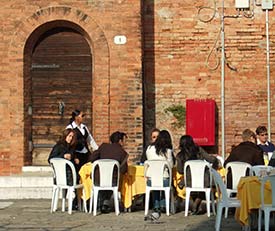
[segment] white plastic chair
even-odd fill
[[[120,211],[119,210],[119,195],[118,191],[119,185],[120,165],[118,161],[111,159],[101,159],[93,162],[92,166],[92,170],[91,177],[93,183],[92,188],[92,193],[90,201],[90,206],[89,213],[91,213],[92,209],[92,203],[93,205],[93,216],[96,216],[97,208],[98,195],[99,191],[109,190],[113,191],[113,194],[115,210],[116,215],[119,215]],[[95,185],[95,170],[98,168],[100,180],[99,185]],[[117,169],[117,178],[116,185],[113,185],[113,174],[116,167]]]
[[[86,203],[85,191],[82,184],[77,184],[77,180],[75,168],[72,162],[68,160],[61,158],[52,158],[51,160],[50,158],[50,163],[53,169],[54,179],[55,179],[55,183],[53,186],[53,192],[51,206],[51,212],[55,212],[57,208],[58,201],[59,195],[59,191],[62,190],[62,212],[66,211],[65,210],[66,191],[67,191],[68,197],[68,213],[71,214],[72,212],[73,195],[75,191],[76,196],[77,194],[76,189],[82,188],[83,190],[83,197],[84,211],[87,212]],[[67,180],[66,171],[66,167],[67,165],[72,173],[72,185],[68,185]],[[78,204],[80,208],[81,206],[81,198],[78,198]]]
[[[220,162],[222,167],[224,164],[224,158],[221,156],[217,155],[216,157]]]
[[[261,176],[264,171],[266,173],[269,172],[274,168],[272,166],[260,165],[254,165],[256,166],[252,166],[252,174],[255,176]]]
[[[166,214],[168,217],[170,213],[170,199],[171,201],[171,210],[173,214],[175,209],[174,206],[174,198],[171,186],[172,180],[172,170],[167,161],[165,160],[146,160],[144,164],[144,176],[146,177],[150,177],[151,181],[151,187],[146,184],[145,205],[145,216],[147,216],[148,215],[149,207],[150,191],[163,191],[165,192]],[[168,168],[169,178],[169,183],[167,187],[166,188],[163,184],[163,180],[165,179],[164,174],[164,173]]]
[[[212,180],[211,173],[210,168],[211,170],[211,165],[207,161],[201,160],[190,160],[185,162],[184,169],[184,177],[186,193],[185,206],[185,216],[189,215],[188,214],[190,197],[191,192],[205,192],[207,211],[207,216],[210,217],[210,197],[211,195],[213,200],[213,194],[211,194],[212,184]],[[207,168],[209,171],[210,176],[209,177],[210,183],[209,187],[204,187],[205,171]],[[189,186],[187,183],[187,169],[190,168],[191,180],[191,184],[193,185]],[[212,208],[214,213],[214,205],[212,202]]]
[[[220,231],[221,220],[222,216],[222,212],[223,208],[227,208],[236,207],[234,208],[240,207],[240,202],[238,199],[234,198],[230,198],[228,195],[226,187],[220,175],[216,170],[212,169],[211,170],[212,174],[216,187],[217,193],[218,191],[217,207],[217,211],[215,225],[215,229],[216,231]]]
[[[228,195],[230,197],[232,193],[237,193],[237,188],[239,181],[242,176],[246,176],[247,170],[250,177],[252,174],[252,167],[250,164],[243,162],[236,161],[234,162],[230,162],[226,164],[226,175],[225,179]],[[232,181],[232,189],[230,189],[228,188],[227,175],[229,171],[229,169],[231,169]]]
[[[261,205],[258,211],[259,211],[258,218],[258,231],[261,231],[261,226],[262,210],[264,213],[264,219],[265,227],[265,231],[269,231],[270,216],[270,212],[275,211],[275,175],[268,175],[270,176],[265,176],[261,181]],[[272,192],[272,204],[265,204],[264,199],[264,191],[265,183],[270,180]]]
[[[230,162],[226,164],[226,171],[225,182],[227,190],[228,195],[230,198],[233,193],[237,193],[237,188],[240,178],[247,175],[247,171],[249,176],[253,175],[252,174],[252,166],[246,162],[234,161],[235,162]],[[232,179],[232,189],[228,188],[227,173],[228,175],[229,170],[231,171]],[[227,218],[228,214],[228,210],[226,207],[225,212],[225,218]]]

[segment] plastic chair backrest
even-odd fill
[[[187,169],[190,168],[191,178],[191,183],[191,188],[206,188],[204,185],[205,174],[205,170],[208,169],[209,171],[209,173],[210,187],[212,184],[211,170],[210,172],[211,167],[210,163],[204,160],[188,160],[190,161],[186,161],[184,165],[184,173],[185,185],[188,187],[190,187],[188,184],[187,186]]]
[[[167,171],[168,171],[169,177],[169,187],[171,186],[172,176],[172,172],[171,168],[166,160],[148,160],[144,162],[144,176],[146,177],[150,176],[151,180],[151,186],[154,187],[164,187],[163,184],[164,172]]]
[[[222,178],[218,172],[216,170],[212,169],[211,170],[212,174],[216,187],[218,193],[218,197],[220,201],[222,201],[226,203],[228,203],[228,197],[229,199],[225,184],[224,183]]]
[[[221,156],[217,155],[216,158],[218,159],[221,164],[222,167],[224,164],[224,158]]]
[[[231,169],[232,179],[232,189],[237,190],[237,186],[241,177],[244,176],[246,176],[247,171],[249,171],[249,175],[251,176],[252,174],[252,169],[251,171],[252,166],[249,164],[245,162],[242,162],[236,161],[234,162],[230,162],[226,164],[226,174],[228,174],[229,169]],[[226,186],[227,184],[227,176],[226,178]]]
[[[114,187],[113,182],[113,176],[115,168],[117,169],[117,177],[116,186],[120,185],[119,184],[120,166],[119,162],[117,160],[109,159],[101,159],[94,161],[92,166],[93,166],[91,177],[93,182],[96,182],[94,181],[95,177],[95,172],[98,167],[99,171],[99,179],[100,177],[99,187]]]
[[[258,176],[260,176],[262,173],[262,171],[269,172],[274,168],[272,166],[260,165],[254,165],[256,166],[252,166],[252,169],[251,167],[253,175]]]
[[[56,181],[56,185],[69,186],[67,182],[67,176],[66,171],[67,173],[66,167],[68,166],[70,170],[72,172],[73,182],[72,180],[73,184],[72,186],[75,186],[76,184],[77,179],[76,178],[76,173],[75,168],[72,162],[63,158],[52,158],[51,160],[50,158],[50,163],[53,169],[54,177]]]
[[[266,181],[270,181],[271,185],[272,195],[272,207],[274,207],[275,209],[275,175],[268,175],[270,176],[266,176],[261,179],[261,203],[263,208],[264,206],[264,188]]]

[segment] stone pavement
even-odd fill
[[[152,223],[149,221],[144,221],[144,210],[138,210],[127,213],[122,212],[119,216],[116,216],[114,212],[107,214],[98,214],[95,218],[91,214],[87,214],[77,211],[73,211],[72,216],[67,213],[63,213],[59,210],[52,214],[50,212],[50,200],[46,199],[26,199],[24,200],[16,200],[0,201],[0,231],[11,230],[17,231],[25,230],[36,231],[41,230],[45,231],[50,230],[59,231],[76,230],[96,230],[100,231],[111,230],[125,230],[129,231],[146,230],[154,231],[155,230],[162,230],[201,231],[214,231],[215,216],[212,215],[209,219],[206,215],[200,215],[184,217],[184,212],[182,211],[168,217],[163,213],[158,222],[159,223]],[[235,221],[234,216],[230,215],[227,219],[222,218],[222,231],[230,231],[241,230],[241,226]]]

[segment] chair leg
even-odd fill
[[[148,214],[149,206],[150,193],[150,190],[147,190],[146,188],[145,201],[145,216],[149,215]]]
[[[261,218],[262,212],[261,214],[261,210],[259,207],[258,214],[258,231],[261,231]]]
[[[265,231],[269,231],[270,216],[270,211],[264,210],[264,219]]]
[[[213,191],[211,191],[211,197],[212,211],[214,215],[216,215],[215,204],[215,200]]]
[[[89,213],[93,212],[92,211],[93,201],[93,190],[91,190],[90,200],[90,204]]]
[[[57,209],[58,205],[59,195],[60,189],[58,187],[56,188],[55,199],[54,204],[53,211],[54,213]]]
[[[228,216],[228,207],[226,207],[225,210],[225,216],[223,217],[227,218]]]
[[[164,192],[165,192],[165,196],[166,210],[166,215],[169,216],[170,210],[170,205],[169,207],[170,203],[170,190],[171,192],[170,188],[166,188]]]
[[[82,197],[83,202],[84,212],[87,213],[88,211],[87,210],[87,206],[86,201],[87,203],[86,199],[86,195],[84,187],[83,186],[82,193],[83,196]]]
[[[120,212],[119,209],[119,201],[118,197],[119,199],[118,192],[117,190],[114,190],[113,193],[114,200],[115,212],[117,216],[118,216]]]
[[[207,214],[208,217],[210,217],[210,190],[205,192],[206,200]]]
[[[55,205],[55,200],[57,199],[54,199],[58,196],[56,195],[57,189],[57,187],[53,187],[52,197],[51,206],[51,210],[50,211],[51,213],[55,211],[54,209]]]
[[[217,208],[217,212],[215,224],[215,229],[216,231],[220,231],[221,220],[222,216],[222,211],[223,207],[222,206],[218,204]]]
[[[190,192],[190,191],[186,189],[186,193],[185,204],[185,216],[189,215],[188,214],[189,208]]]
[[[94,188],[93,195],[93,216],[96,216],[97,211],[97,207],[98,195],[98,190]]]
[[[71,186],[68,190],[68,213],[71,214],[72,214],[72,210],[73,198],[73,192],[74,190]]]
[[[65,208],[66,198],[66,194],[67,190],[66,189],[62,189],[62,212],[65,212]]]

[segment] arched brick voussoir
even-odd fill
[[[110,66],[110,53],[108,43],[106,38],[104,32],[93,18],[82,10],[68,6],[51,6],[40,9],[24,19],[18,24],[10,42],[7,56],[9,61],[18,68],[10,68],[10,75],[15,76],[19,82],[18,86],[23,89],[23,74],[25,45],[33,44],[37,41],[37,37],[43,32],[38,31],[36,36],[31,36],[38,30],[35,30],[49,23],[49,29],[50,29],[56,26],[62,26],[67,25],[79,31],[87,40],[91,48],[91,52],[93,61],[93,115],[94,130],[93,133],[100,137],[103,137],[109,134],[109,105]],[[98,128],[94,125],[104,120],[104,130]],[[21,99],[16,102],[21,102],[21,107],[23,104],[23,91],[17,96]],[[19,119],[23,122],[23,115],[19,114]]]

